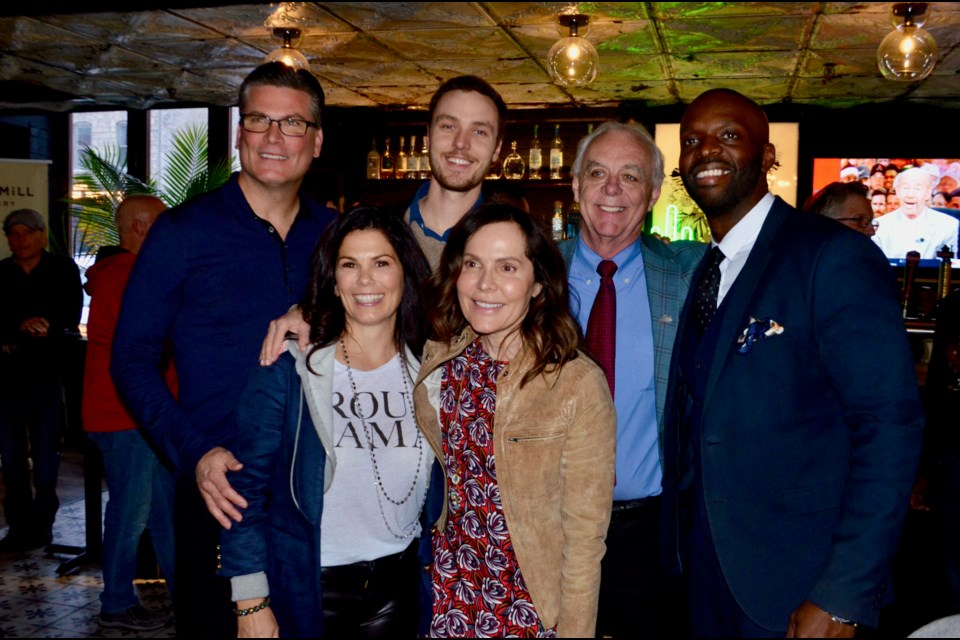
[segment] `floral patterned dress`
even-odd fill
[[[463,353],[446,364],[442,371],[440,397],[440,419],[443,438],[443,455],[448,484],[448,517],[445,531],[434,536],[433,588],[434,601],[431,637],[555,637],[555,629],[544,629],[522,577],[504,517],[496,478],[493,429],[497,377],[507,363],[495,361],[484,351],[478,338]]]

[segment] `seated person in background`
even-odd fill
[[[948,193],[941,191],[935,191],[932,197],[930,202],[930,206],[936,208],[947,208]]]
[[[242,517],[221,533],[223,573],[230,577],[240,637],[401,638],[417,634],[419,568],[430,563],[429,557],[418,561],[419,520],[429,484],[433,453],[415,424],[411,394],[425,335],[418,286],[429,276],[429,266],[411,231],[400,217],[363,206],[339,217],[325,233],[313,256],[310,282],[302,307],[312,346],[304,353],[290,340],[287,352],[272,366],[254,370],[239,404],[237,457],[244,467],[230,476],[234,488],[249,501]]]
[[[857,182],[859,178],[859,172],[857,166],[848,166],[841,170],[840,175],[840,183],[848,183]]]
[[[887,213],[891,213],[896,210],[900,207],[900,199],[896,192],[889,189],[886,197],[885,216]]]
[[[953,209],[960,209],[960,189],[956,189],[948,194],[947,201],[947,207]]]
[[[917,167],[900,172],[895,181],[895,188],[901,203],[899,208],[881,219],[874,240],[889,259],[904,258],[908,251],[919,251],[921,259],[934,259],[941,246],[948,246],[956,255],[960,221],[949,215],[930,209],[927,205],[931,193],[933,178],[929,173]]]
[[[884,187],[888,192],[892,192],[894,188],[894,181],[899,172],[897,165],[891,163],[886,165],[884,172]]]
[[[120,241],[120,249],[98,259],[87,271],[86,290],[91,296],[82,404],[83,428],[101,451],[109,494],[104,525],[103,568],[104,589],[100,596],[101,610],[98,621],[101,626],[139,631],[159,629],[169,621],[165,611],[151,611],[142,607],[132,583],[136,575],[138,546],[144,530],[148,528],[155,553],[169,591],[173,594],[173,507],[174,481],[172,473],[164,466],[120,399],[109,372],[113,339],[124,290],[139,251],[151,226],[166,206],[159,198],[147,194],[126,197],[116,211],[115,219]],[[175,383],[172,364],[168,362],[167,379],[172,389]]]
[[[876,192],[880,190],[884,190],[884,194],[886,192],[884,186],[884,173],[885,167],[881,164],[874,164],[870,171],[870,175],[868,185],[873,192]]]
[[[886,208],[887,191],[882,188],[870,190],[870,201],[874,219],[887,213]]]
[[[825,216],[869,237],[873,236],[875,232],[873,225],[873,213],[870,203],[866,197],[868,191],[866,186],[858,182],[852,183],[834,182],[823,188],[805,208],[806,212]]]
[[[554,631],[558,637],[594,638],[605,536],[610,520],[615,474],[616,411],[602,369],[578,350],[581,335],[569,310],[567,278],[562,255],[536,222],[523,212],[507,205],[493,204],[470,211],[451,232],[433,279],[435,301],[428,309],[434,340],[427,343],[415,394],[417,422],[445,470],[447,502],[434,536],[432,637],[541,637]]]
[[[0,454],[5,491],[3,506],[10,533],[0,541],[0,553],[28,550],[45,546],[52,541],[52,527],[59,505],[56,493],[60,444],[65,418],[63,379],[69,342],[79,339],[78,327],[83,301],[79,270],[71,258],[48,253],[46,224],[39,212],[30,209],[12,211],[5,219],[3,227],[12,255],[0,262]]]

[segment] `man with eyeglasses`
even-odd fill
[[[228,579],[216,576],[220,525],[210,516],[204,503],[231,492],[224,472],[240,469],[230,450],[243,443],[235,443],[235,408],[250,372],[257,364],[260,340],[269,321],[300,300],[306,286],[313,246],[335,213],[316,204],[299,191],[305,175],[321,149],[323,135],[319,123],[324,97],[320,83],[306,70],[295,71],[278,62],[259,66],[244,81],[239,91],[240,123],[236,141],[242,168],[224,187],[196,198],[164,214],[151,229],[128,283],[114,342],[112,376],[132,412],[179,471],[176,500],[176,588],[174,603],[178,635],[206,637],[237,635]],[[170,344],[179,379],[179,398],[174,398],[166,387],[159,363]]]
[[[871,203],[867,198],[868,188],[860,183],[852,183],[834,182],[821,189],[804,208],[806,212],[825,216],[869,237],[875,234],[876,230]]]

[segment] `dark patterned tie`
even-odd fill
[[[601,277],[599,289],[591,310],[586,331],[586,343],[589,350],[606,375],[611,394],[614,394],[615,355],[616,349],[616,292],[612,277],[619,267],[612,260],[602,260],[597,267],[597,272]]]
[[[702,335],[716,312],[718,295],[721,276],[719,266],[725,257],[717,245],[710,250],[707,259],[708,265],[698,287],[696,297],[696,310],[698,334]]]

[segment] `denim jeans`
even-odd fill
[[[174,560],[173,509],[174,483],[172,473],[160,462],[148,443],[136,429],[116,432],[91,432],[87,435],[96,443],[102,453],[109,495],[105,518],[103,571],[104,589],[100,597],[103,612],[112,614],[121,612],[140,603],[133,586],[136,571],[138,544],[144,529],[149,529],[156,556],[169,591],[173,593],[173,566]]]
[[[0,455],[6,492],[3,502],[5,517],[12,533],[23,536],[45,535],[50,533],[59,505],[56,490],[60,458],[60,441],[65,422],[65,412],[62,381],[54,367],[47,371],[9,366],[9,361],[0,365]],[[28,457],[33,461],[33,489],[31,489],[31,474]]]

